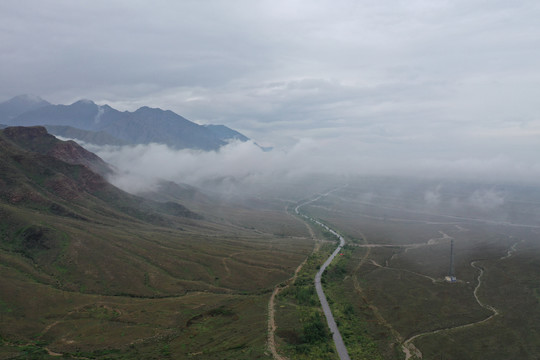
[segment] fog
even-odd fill
[[[453,151],[453,157],[445,158],[430,157],[429,152],[413,158],[409,152],[401,151],[398,146],[384,148],[356,142],[349,138],[326,140],[303,139],[290,148],[280,148],[265,152],[253,142],[233,142],[223,147],[218,151],[176,150],[161,144],[154,144],[130,146],[109,146],[101,147],[89,144],[82,144],[116,168],[116,173],[109,180],[122,189],[134,193],[152,190],[161,179],[201,187],[211,184],[214,190],[241,192],[276,182],[304,182],[321,175],[342,178],[350,176],[372,176],[411,177],[420,179],[474,181],[490,184],[519,183],[534,183],[540,176],[540,166],[534,161],[520,160],[502,156],[488,157],[467,157],[457,151]],[[482,208],[496,205],[500,200],[496,193],[478,191],[470,201]],[[426,204],[437,205],[440,201],[440,187],[426,190],[425,198]]]
[[[231,143],[217,152],[176,151],[158,144],[92,149],[119,170],[111,181],[132,193],[154,188],[158,178],[200,186],[221,186],[228,191],[245,191],[250,187],[284,181],[312,180],[315,173],[329,176],[380,175],[467,180],[494,183],[535,183],[540,176],[540,119],[538,115],[540,46],[539,2],[530,0],[515,2],[477,1],[340,1],[234,1],[159,1],[151,3],[116,0],[85,2],[50,0],[46,5],[30,0],[0,2],[1,45],[0,60],[0,102],[22,93],[34,93],[54,103],[70,103],[85,97],[121,110],[134,110],[141,106],[169,109],[199,124],[224,124],[275,150],[265,153],[252,143]],[[480,192],[475,200],[487,206],[498,201]],[[435,188],[424,196],[433,205],[440,201]]]
[[[478,223],[533,227],[540,227],[540,190],[536,180],[540,174],[535,164],[524,162],[519,163],[503,158],[410,158],[408,153],[396,153],[389,157],[366,152],[362,144],[345,147],[343,142],[319,141],[304,139],[291,148],[283,148],[265,152],[253,142],[233,142],[216,151],[176,150],[161,144],[129,146],[107,146],[83,145],[114,166],[116,172],[107,179],[123,190],[136,194],[148,194],[159,190],[163,180],[195,186],[204,193],[238,199],[258,198],[298,201],[338,188],[348,188],[349,195],[341,200],[389,211],[404,211],[414,217],[440,216],[443,221],[472,221]]]

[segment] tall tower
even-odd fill
[[[449,274],[446,278],[446,280],[450,282],[454,282],[457,280],[455,275],[454,262],[454,240],[452,237],[451,241],[450,262],[450,269]]]

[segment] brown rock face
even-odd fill
[[[112,171],[108,164],[96,155],[88,151],[73,141],[62,141],[49,134],[45,128],[41,126],[33,126],[31,127],[9,127],[3,130],[4,136],[26,149],[36,152],[43,155],[48,155],[67,163],[72,164],[83,165],[95,172],[103,176],[109,175]]]

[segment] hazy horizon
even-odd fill
[[[169,109],[199,124],[224,124],[243,133],[262,145],[276,148],[270,155],[244,144],[234,144],[213,155],[201,155],[206,163],[187,159],[207,168],[221,169],[226,173],[240,163],[256,172],[281,173],[321,167],[327,172],[415,174],[533,182],[540,174],[537,152],[540,148],[540,120],[537,109],[540,29],[536,26],[540,5],[529,0],[518,4],[495,2],[400,2],[348,1],[338,4],[327,1],[229,2],[220,1],[171,3],[166,1],[149,4],[122,1],[79,3],[58,0],[43,6],[34,1],[7,1],[0,4],[2,50],[0,60],[2,67],[0,101],[22,93],[36,94],[53,103],[70,103],[84,97],[125,111],[147,106]],[[124,148],[115,158],[130,157],[129,152],[142,154],[140,161],[173,156],[174,151],[149,144],[146,148]],[[179,164],[189,156],[179,152]]]

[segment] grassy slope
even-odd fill
[[[0,164],[4,172],[0,185],[0,265],[2,276],[0,280],[0,358],[47,357],[47,349],[71,357],[136,358],[174,358],[192,356],[203,358],[265,358],[266,308],[269,294],[274,285],[288,278],[312,248],[312,242],[301,238],[292,239],[288,235],[305,235],[305,229],[284,213],[235,207],[235,216],[250,215],[245,225],[194,217],[176,216],[98,181],[82,167],[65,163],[14,147],[7,141],[0,141],[3,152]],[[264,229],[257,229],[249,223],[265,224]],[[281,234],[284,224],[291,232]]]
[[[265,308],[269,292],[275,284],[287,279],[312,246],[310,241],[278,237],[202,222],[184,225],[182,231],[133,222],[112,221],[108,224],[88,224],[84,221],[69,219],[64,221],[32,211],[18,209],[10,212],[10,206],[2,206],[3,211],[18,219],[20,228],[12,221],[13,229],[2,228],[3,243],[10,243],[14,234],[21,233],[31,223],[50,230],[52,240],[60,244],[60,248],[20,250],[6,247],[0,251],[2,268],[1,333],[9,344],[44,341],[57,352],[95,351],[112,348],[123,352],[146,351],[151,355],[160,346],[168,346],[172,354],[205,351],[217,351],[216,355],[230,347],[237,358],[255,358],[264,352],[266,321]],[[226,316],[205,314],[223,306],[227,308]],[[214,341],[206,339],[205,332],[214,333]],[[188,325],[187,320],[203,315]]]

